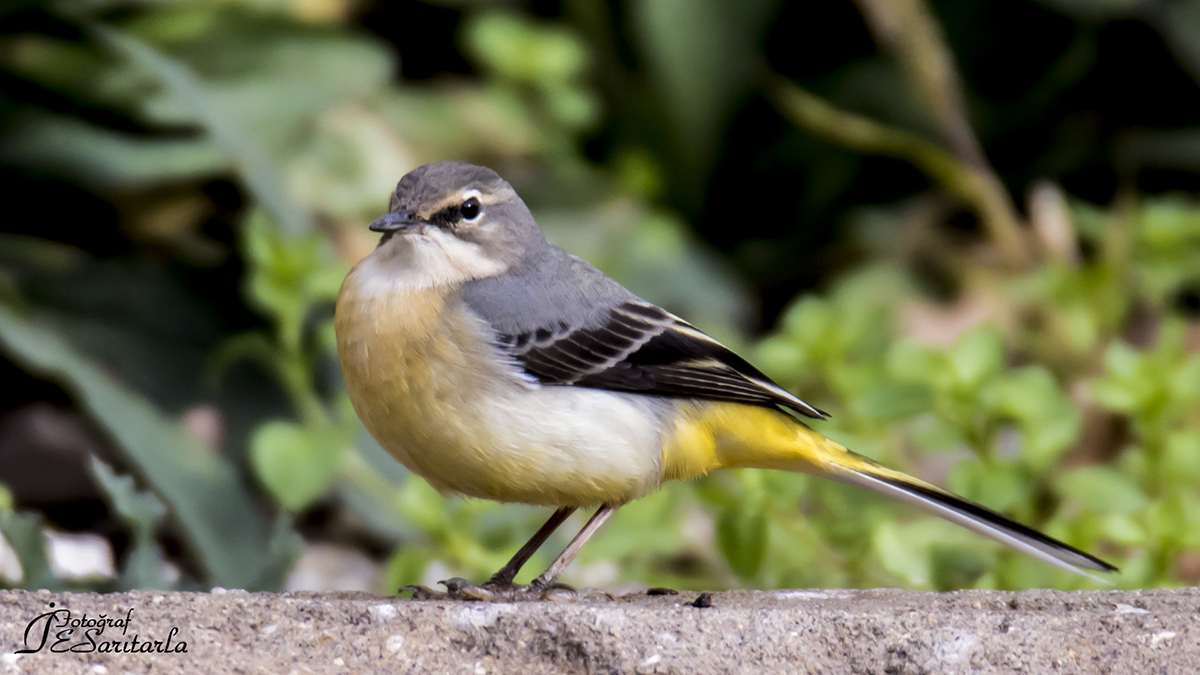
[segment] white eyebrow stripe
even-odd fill
[[[476,198],[484,206],[497,204],[505,201],[516,195],[515,193],[508,191],[484,195],[480,190],[472,188],[458,195],[453,195],[444,198],[437,202],[426,211],[419,214],[420,218],[427,219],[449,207],[460,205],[469,198]]]

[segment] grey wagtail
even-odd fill
[[[341,287],[336,308],[337,347],[349,398],[366,428],[392,456],[444,494],[558,507],[547,523],[485,585],[447,584],[453,596],[484,599],[517,592],[538,597],[551,586],[584,544],[619,507],[660,487],[665,481],[695,479],[717,469],[758,468],[817,474],[896,497],[1056,566],[1089,576],[1084,570],[1116,571],[1110,564],[923,481],[886,468],[822,436],[800,420],[828,416],[777,385],[754,366],[680,318],[640,298],[585,261],[547,242],[528,207],[505,180],[488,168],[460,162],[438,162],[415,169],[400,180],[390,200],[389,213],[369,226],[383,235],[376,249],[353,268]],[[572,512],[585,506],[599,509],[551,566],[527,588],[511,584],[519,569]]]

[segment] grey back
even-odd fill
[[[605,321],[608,309],[617,304],[638,299],[634,294],[587,262],[553,245],[545,244],[532,251],[507,274],[468,282],[463,289],[463,299],[473,311],[489,322],[499,334],[516,335],[543,330],[559,333],[583,327],[596,327]]]

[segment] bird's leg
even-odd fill
[[[483,585],[486,588],[509,588],[516,575],[528,560],[545,542],[549,537],[576,509],[575,507],[561,507],[555,511],[542,527],[520,548],[512,558]]]
[[[516,553],[506,564],[487,581],[478,587],[464,579],[456,577],[439,583],[447,588],[447,592],[436,591],[422,586],[406,586],[400,591],[412,591],[414,599],[442,599],[446,598],[472,600],[494,601],[507,599],[515,593],[525,591],[526,589],[514,589],[512,582],[516,575],[527,561],[545,542],[556,529],[575,511],[577,507],[561,507],[554,512],[546,522]]]
[[[575,558],[584,545],[619,507],[610,505],[602,505],[547,570],[534,580],[530,585],[529,590],[534,593],[539,594],[552,586],[562,572]]]
[[[583,546],[619,507],[606,505],[598,510],[544,573],[527,586],[512,585],[512,580],[519,569],[550,535],[575,509],[571,507],[560,508],[496,575],[482,585],[476,586],[461,578],[454,578],[440,582],[448,590],[444,593],[421,587],[407,587],[403,590],[411,590],[415,599],[448,599],[499,602],[548,599],[547,591],[560,590],[573,596],[575,591],[567,587],[556,588],[555,582],[560,574],[575,558]]]

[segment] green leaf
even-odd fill
[[[1142,357],[1138,352],[1123,342],[1117,341],[1110,344],[1104,355],[1104,362],[1107,372],[1124,379],[1132,379],[1139,375]]]
[[[1022,457],[1034,472],[1039,473],[1049,468],[1079,440],[1082,429],[1082,416],[1078,411],[1070,409],[1063,412],[1061,417],[1049,420],[1041,421],[1026,432],[1021,451]]]
[[[913,537],[912,525],[902,525],[894,521],[890,520],[879,523],[872,532],[871,541],[875,554],[886,570],[904,581],[908,585],[924,588],[930,586],[932,579],[932,562],[929,549],[929,540],[924,537]]]
[[[1035,472],[1042,472],[1078,441],[1082,426],[1082,417],[1047,369],[1039,365],[1023,368],[1003,374],[990,390],[991,406],[1000,417],[1011,417],[1017,420],[1023,433],[1022,456]]]
[[[1181,402],[1193,401],[1200,398],[1200,355],[1196,355],[1187,360],[1182,366],[1175,370],[1171,378],[1171,389],[1175,398]]]
[[[682,534],[676,526],[680,519],[676,490],[661,490],[623,507],[610,526],[605,528],[594,540],[600,543],[596,548],[586,547],[582,555],[588,560],[610,560],[635,556],[657,555],[668,556],[678,554],[683,542]]]
[[[1105,380],[1097,380],[1090,384],[1089,391],[1092,398],[1103,407],[1114,412],[1129,414],[1135,412],[1139,409],[1142,402],[1140,387],[1129,386],[1124,382]]]
[[[1160,541],[1186,549],[1193,549],[1200,545],[1200,500],[1194,491],[1176,491],[1150,506],[1146,513],[1147,520]]]
[[[1146,497],[1134,482],[1109,466],[1094,466],[1076,470],[1065,474],[1059,479],[1059,490],[1063,495],[1079,502],[1090,510],[1102,513],[1129,513],[1138,511],[1144,508],[1147,502]]]
[[[782,383],[799,379],[805,375],[808,363],[803,350],[797,347],[792,340],[783,335],[776,334],[766,338],[755,347],[755,354],[754,361],[765,372]]]
[[[784,330],[786,334],[793,337],[800,346],[811,349],[819,347],[832,330],[837,319],[827,301],[814,296],[807,296],[785,313],[784,320]]]
[[[1122,513],[1110,513],[1103,517],[1101,528],[1106,537],[1119,544],[1129,546],[1144,546],[1147,542],[1147,532],[1144,526],[1134,514]]]
[[[267,547],[267,527],[235,470],[224,458],[208,452],[159,411],[72,350],[54,334],[0,306],[0,342],[7,353],[31,371],[58,380],[112,439],[124,460],[138,471],[170,510],[196,559],[207,574],[206,582],[231,588],[252,588],[263,569],[274,563]]]
[[[1102,378],[1091,383],[1090,390],[1094,399],[1102,405],[1111,410],[1128,414],[1136,414],[1142,412],[1156,396],[1156,391],[1170,374],[1158,372],[1149,358],[1121,342],[1112,342],[1104,354],[1105,373]]]
[[[385,564],[383,575],[384,593],[391,594],[408,585],[418,585],[423,582],[424,573],[429,564],[435,560],[435,553],[424,547],[405,546],[396,550]]]
[[[940,545],[935,541],[930,547],[930,567],[932,571],[934,589],[940,591],[950,591],[971,587],[994,566],[994,554],[990,555],[976,547]]]
[[[931,409],[933,405],[933,393],[926,387],[917,385],[887,384],[874,389],[864,396],[854,401],[852,408],[856,414],[865,418],[885,422],[897,421],[909,418]]]
[[[263,210],[256,210],[246,219],[243,231],[245,248],[252,264],[249,285],[250,296],[262,308],[277,316],[300,317],[308,307],[310,298],[307,292],[314,277],[322,267],[324,241],[319,236],[286,237],[271,225]],[[323,277],[318,283],[327,284]]]
[[[390,484],[397,486],[403,485],[410,473],[400,462],[393,457],[364,429],[360,429],[355,442],[359,455],[376,475],[382,478]]]
[[[131,476],[119,476],[106,464],[92,455],[89,465],[91,473],[104,493],[109,504],[131,531],[133,544],[125,557],[125,567],[121,575],[121,587],[127,589],[166,589],[168,585],[165,580],[162,555],[156,543],[156,531],[158,523],[166,513],[166,508],[154,494],[138,492]]]
[[[342,284],[351,269],[339,260],[335,260],[332,256],[322,257],[318,266],[305,276],[305,289],[312,302],[333,302],[337,297]]]
[[[185,64],[173,59],[133,36],[99,23],[89,22],[84,25],[107,49],[152,73],[179,103],[202,124],[235,165],[249,189],[270,213],[286,233],[296,236],[313,231],[310,216],[284,187],[284,181],[270,157],[256,139]]]
[[[950,421],[935,415],[930,414],[921,416],[914,420],[911,427],[912,439],[916,446],[924,452],[943,452],[966,449],[970,445],[961,428]]]
[[[0,146],[0,159],[11,162],[70,175],[87,184],[106,190],[126,190],[144,189],[153,184],[196,180],[228,171],[232,164],[216,145],[205,139],[166,139],[119,133],[75,119],[50,115],[32,115],[22,119],[16,127],[7,132]]]
[[[950,355],[951,365],[960,382],[971,388],[977,387],[1003,369],[1005,360],[1004,345],[999,333],[992,327],[983,327],[970,332],[958,341]]]
[[[889,347],[886,358],[886,369],[891,376],[902,382],[912,384],[925,384],[930,381],[934,373],[943,370],[945,366],[945,357],[926,346],[905,340],[900,340]]]
[[[1141,236],[1146,244],[1157,249],[1185,249],[1200,241],[1200,211],[1190,200],[1182,198],[1178,195],[1167,195],[1144,203],[1138,214],[1141,227]]]
[[[165,505],[153,494],[136,491],[132,476],[119,476],[105,463],[93,455],[88,464],[92,474],[105,494],[110,505],[138,534],[145,532],[153,533],[159,521],[166,513]]]
[[[242,361],[253,361],[266,368],[273,370],[278,366],[278,351],[268,335],[260,331],[252,331],[233,335],[223,341],[209,359],[204,376],[207,387],[215,390],[230,368]]]
[[[1020,468],[1012,463],[983,462],[974,460],[964,460],[954,465],[947,476],[951,490],[1002,513],[1014,505],[1024,501],[1031,486],[1028,481],[1022,476]]]
[[[251,461],[257,475],[275,498],[287,509],[297,511],[310,505],[327,491],[336,476],[343,448],[337,434],[325,433],[288,422],[274,421],[262,424],[255,431],[250,444]]]
[[[731,4],[722,0],[637,0],[629,3],[628,14],[648,74],[673,127],[674,139],[685,169],[695,176],[707,175],[710,162],[714,159],[720,132],[738,96],[748,89],[758,64],[753,55],[774,4],[765,0],[750,0]]]
[[[538,87],[559,85],[582,76],[587,66],[588,54],[581,40],[559,25],[536,23],[512,12],[500,10],[483,12],[470,17],[465,28],[466,46],[475,59],[501,76]]]
[[[437,533],[446,531],[449,527],[449,518],[447,500],[439,494],[423,479],[418,476],[410,474],[398,497],[398,507],[406,518],[428,533]]]
[[[1200,481],[1200,430],[1183,430],[1172,433],[1166,440],[1163,461],[1164,475],[1170,480],[1185,485],[1194,486],[1196,481]]]
[[[1023,368],[1005,373],[996,384],[992,393],[994,398],[994,407],[999,413],[1024,421],[1038,422],[1059,416],[1063,411],[1070,408],[1070,401],[1059,388],[1052,375],[1045,367],[1038,365]]]
[[[266,543],[267,563],[261,570],[251,587],[267,589],[278,589],[283,587],[291,570],[303,551],[304,542],[293,526],[290,514],[281,513],[276,516],[269,539]]]
[[[316,303],[333,301],[348,270],[343,263],[334,260],[327,241],[315,234],[287,238],[273,226],[263,211],[256,208],[244,222],[243,246],[251,262],[247,288],[250,300],[278,323],[278,339],[290,355],[302,350],[305,318]],[[281,368],[286,364],[276,357],[267,361]],[[259,346],[250,344],[256,351]]]
[[[721,514],[717,522],[716,535],[718,545],[725,560],[739,577],[743,579],[753,578],[761,567],[766,550],[767,538],[767,521],[761,500],[749,500],[754,503],[744,502],[728,506]]]
[[[5,512],[0,514],[0,532],[16,554],[21,566],[23,575],[21,586],[28,590],[47,589],[53,591],[62,589],[64,584],[54,576],[45,547],[45,536],[42,530],[42,518],[40,514],[32,513]]]

